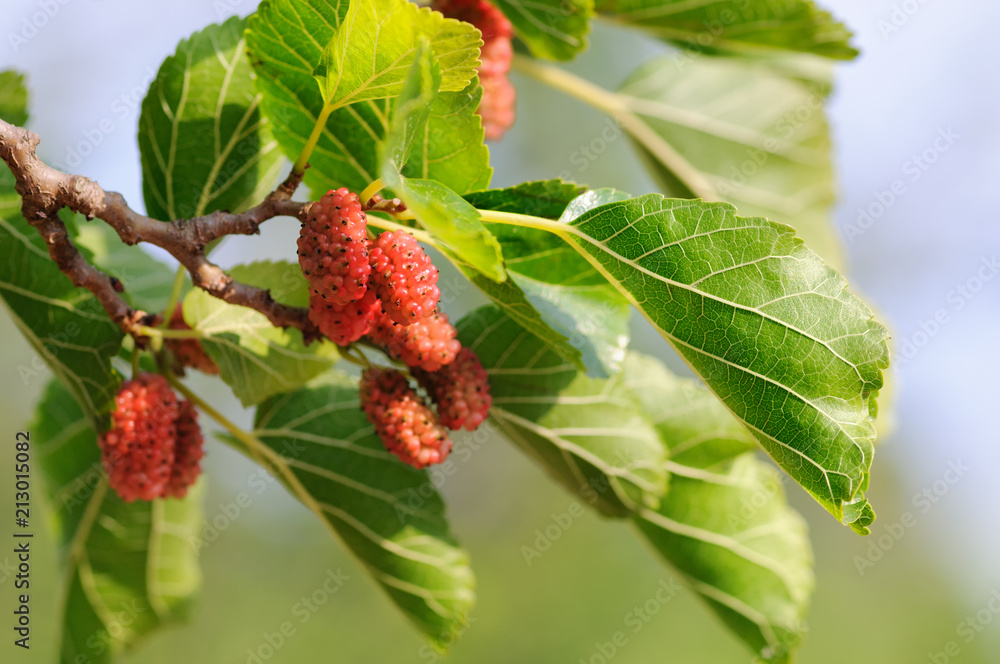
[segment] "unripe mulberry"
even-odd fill
[[[190,401],[185,400],[180,403],[178,416],[176,422],[176,438],[174,460],[169,480],[162,495],[182,498],[186,495],[189,488],[194,484],[201,472],[200,462],[204,455],[202,432],[197,420],[197,412]]]
[[[468,348],[462,348],[454,362],[435,372],[428,372],[418,369],[413,369],[413,375],[430,396],[436,405],[439,419],[444,426],[454,430],[464,428],[470,431],[475,430],[486,418],[492,402],[487,374],[475,352]]]
[[[164,343],[171,352],[175,360],[178,371],[188,366],[207,374],[214,375],[219,374],[219,368],[207,354],[198,339],[164,338]],[[178,330],[190,330],[183,317],[181,304],[177,304],[169,324],[169,329]]]
[[[311,287],[311,292],[320,300],[332,305],[342,307],[362,298],[366,292],[370,271],[367,232],[367,220],[357,195],[344,188],[330,191],[311,206],[307,220],[301,228],[298,243],[299,263]]]
[[[324,335],[339,345],[344,346],[356,341],[369,332],[373,321],[380,312],[381,305],[373,290],[367,290],[360,299],[343,306],[334,305],[312,292],[310,296],[309,318]]]
[[[447,315],[443,313],[437,313],[406,326],[395,323],[387,314],[379,314],[371,327],[369,335],[372,341],[384,348],[388,355],[394,359],[401,360],[411,367],[419,367],[427,371],[435,371],[453,362],[461,347],[456,330],[448,321]]]
[[[176,423],[179,411],[177,399],[163,376],[145,373],[123,383],[117,394],[112,419],[112,428],[101,436],[99,441],[104,466],[111,486],[123,500],[129,502],[137,499],[151,500],[162,495],[170,479],[175,458]]]
[[[434,412],[410,386],[406,378],[397,371],[379,368],[370,368],[363,374],[359,387],[361,407],[387,449],[404,462],[418,469],[444,461],[451,449],[452,444],[445,429],[438,422]]]
[[[438,270],[413,236],[404,231],[383,232],[375,242],[370,252],[370,262],[372,269],[370,284],[381,300],[383,311],[396,323],[407,325],[432,315],[436,309],[440,298],[440,292],[437,286]]]

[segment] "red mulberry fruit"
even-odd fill
[[[514,124],[516,117],[515,105],[516,101],[516,90],[505,75],[480,78],[484,92],[477,112],[481,117],[486,140],[491,141],[499,141],[503,136]]]
[[[398,324],[407,325],[432,315],[436,309],[440,298],[440,292],[437,286],[438,270],[413,236],[403,231],[381,233],[370,252],[371,275],[370,282],[382,303],[383,311]]]
[[[200,462],[204,455],[202,432],[197,420],[197,412],[190,401],[184,399],[179,406],[179,412],[176,422],[176,439],[174,455],[174,462],[168,482],[163,495],[182,498],[186,495],[189,488],[194,484],[201,472]]]
[[[129,502],[137,499],[150,500],[161,496],[170,479],[175,457],[175,442],[177,434],[178,403],[165,378],[156,374],[140,374],[134,379],[123,383],[117,394],[111,429],[102,435],[99,442],[103,461],[110,485],[122,499]]]
[[[311,206],[307,221],[303,224],[298,241],[299,262],[304,274],[310,283],[312,294],[329,304],[342,307],[362,298],[366,292],[370,271],[367,232],[367,220],[357,195],[344,188],[330,191]]]
[[[483,89],[483,95],[478,111],[482,119],[486,139],[492,141],[500,140],[504,134],[514,124],[516,91],[507,77],[513,55],[511,40],[513,33],[511,24],[499,9],[486,0],[441,0],[434,6],[446,16],[470,23],[480,30],[484,42],[480,56],[479,76]]]
[[[374,424],[377,433],[388,450],[404,462],[418,469],[444,461],[451,449],[452,444],[445,429],[440,425],[433,411],[410,386],[405,377],[396,371],[372,367],[363,374],[359,387],[361,406],[370,422]]]
[[[435,371],[453,362],[461,347],[456,330],[449,322],[446,314],[437,313],[407,326],[400,325],[384,314],[377,317],[371,328],[369,335],[374,342],[384,348],[392,359],[401,360],[411,367],[419,367],[427,371]]]
[[[175,360],[176,369],[180,371],[185,367],[190,367],[210,375],[215,375],[219,374],[219,368],[207,354],[198,339],[164,338],[165,344],[172,354]],[[191,330],[182,317],[182,306],[178,304],[169,323],[169,329],[178,330]]]
[[[454,430],[465,428],[470,431],[475,430],[486,418],[492,402],[487,374],[474,351],[468,348],[462,348],[454,362],[435,372],[428,372],[418,369],[413,370],[414,376],[431,397],[436,405],[439,419],[444,426]]]
[[[322,333],[338,345],[345,346],[359,339],[370,331],[372,323],[380,312],[380,303],[374,291],[368,289],[360,299],[343,306],[336,306],[313,292],[310,296],[309,318]]]

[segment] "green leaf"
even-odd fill
[[[843,266],[842,248],[830,216],[836,195],[831,158],[831,141],[824,106],[830,80],[808,84],[775,71],[771,65],[734,59],[660,57],[645,64],[628,77],[618,92],[618,99],[705,176],[723,199],[736,205],[742,216],[761,216],[793,226],[806,243],[836,269]],[[635,144],[661,185],[663,193],[678,198],[694,197],[655,156],[636,140]],[[831,68],[823,62],[827,76]]]
[[[587,47],[587,36],[594,11],[594,0],[537,0],[529,2],[524,0],[497,0],[496,4],[512,23],[520,40],[524,42],[535,57],[557,60],[571,60]]]
[[[248,20],[247,42],[259,89],[263,93],[262,112],[270,119],[273,132],[285,154],[294,159],[299,156],[324,108],[324,102],[312,73],[326,44],[330,42],[348,9],[348,3],[334,0],[265,0]],[[424,134],[432,139],[425,150],[419,138],[415,144],[404,175],[436,180],[460,193],[486,188],[492,173],[480,119],[475,113],[481,92],[477,85],[471,83],[459,92],[441,92],[434,101]],[[306,183],[315,191],[323,192],[335,186],[344,186],[359,193],[379,176],[378,147],[387,134],[392,103],[383,99],[358,103],[333,111],[325,125],[305,176]]]
[[[125,288],[123,295],[133,306],[147,312],[161,312],[168,302],[176,273],[140,247],[125,245],[113,229],[102,222],[84,222],[82,215],[76,215],[75,241],[80,249],[87,252],[89,261],[105,273],[119,279]]]
[[[512,187],[471,192],[463,196],[472,206],[479,209],[511,212],[558,220],[571,201],[587,190],[585,186],[558,179],[526,182]]]
[[[849,44],[851,33],[844,25],[809,0],[715,0],[711,2],[690,2],[686,0],[596,0],[596,10],[600,13],[611,14],[617,22],[642,28],[655,36],[697,51],[709,52],[764,53],[776,51],[804,52],[835,59],[853,59],[859,52]]]
[[[194,289],[184,298],[183,309],[185,321],[194,329],[205,335],[201,343],[206,352],[219,367],[221,377],[244,406],[256,404],[273,395],[295,389],[332,366],[340,356],[336,346],[327,340],[316,341],[306,346],[299,330],[277,328],[262,314],[251,308],[227,304],[199,289]],[[228,273],[235,279],[250,285],[269,289],[275,301],[292,306],[306,306],[308,301],[308,286],[297,264],[281,261],[252,263],[233,267]]]
[[[396,191],[421,226],[431,232],[444,250],[492,280],[502,283],[506,278],[500,245],[494,236],[482,223],[478,211],[455,192],[438,181],[401,178]]]
[[[461,91],[474,79],[479,62],[479,48],[482,44],[479,32],[470,25],[444,16],[428,8],[419,8],[406,0],[353,0],[340,26],[326,47],[314,72],[326,105],[340,106],[365,100],[395,97],[400,93],[421,41],[427,42],[441,70],[441,91]]]
[[[620,374],[606,380],[585,377],[537,338],[494,307],[483,307],[463,318],[457,325],[460,342],[477,353],[489,376],[493,404],[489,414],[505,435],[536,461],[559,483],[603,514],[622,518],[644,507],[655,508],[666,489],[665,451],[649,421],[640,413]]]
[[[492,176],[488,149],[484,143],[484,132],[481,119],[477,112],[483,91],[477,79],[461,92],[439,93],[431,105],[427,123],[414,141],[409,159],[402,171],[403,175],[410,178],[437,180],[457,193],[464,194],[488,187]]]
[[[414,60],[399,96],[394,103],[389,131],[380,153],[381,172],[385,178],[387,173],[395,184],[399,182],[397,176],[407,161],[417,136],[425,131],[432,104],[437,96],[441,83],[440,68],[434,60],[427,39],[422,39],[418,46]]]
[[[29,431],[39,459],[60,542],[64,584],[62,591],[60,661],[67,664],[84,661],[99,664],[115,662],[128,646],[157,629],[185,618],[201,582],[194,545],[201,525],[201,484],[195,486],[185,498],[125,503],[106,484],[96,437],[89,418],[62,384],[51,381],[46,390]]]
[[[805,633],[804,619],[814,585],[812,554],[804,520],[786,504],[782,475],[755,458],[753,438],[714,396],[691,380],[677,377],[653,358],[630,353],[623,374],[642,408],[654,421],[663,444],[670,449],[671,489],[657,510],[646,510],[634,518],[640,530],[667,561],[674,566],[731,630],[767,662],[788,662]]]
[[[254,432],[290,469],[299,485],[292,493],[310,507],[339,537],[410,620],[439,647],[447,647],[464,628],[474,601],[474,580],[467,556],[450,534],[443,503],[427,473],[405,465],[387,451],[359,407],[356,381],[334,371],[307,387],[269,399],[258,408]]]
[[[586,212],[562,230],[553,223],[552,232],[562,233],[634,304],[707,385],[751,431],[767,452],[833,515],[864,534],[874,515],[864,498],[875,438],[872,410],[888,359],[885,328],[873,320],[869,307],[846,290],[846,282],[803,245],[790,228],[759,218],[737,217],[731,204],[667,199],[653,194],[622,202],[611,203]]]
[[[28,119],[28,92],[23,74],[13,70],[0,71],[0,119],[17,126],[24,126]]]
[[[212,25],[180,43],[175,54],[165,60],[143,102],[139,126],[139,143],[142,166],[144,199],[149,216],[165,220],[193,217],[217,210],[241,211],[258,203],[275,184],[281,164],[281,155],[267,122],[260,112],[260,95],[256,93],[242,35],[246,21],[233,17],[221,25]]]
[[[121,329],[112,322],[99,302],[89,291],[74,286],[49,257],[44,240],[17,212],[6,206],[0,212],[0,257],[0,294],[14,322],[38,355],[70,390],[92,423],[99,424],[109,411],[120,379],[110,364],[117,352],[124,337]],[[19,382],[27,384],[39,376],[39,367],[28,360],[19,367]]]

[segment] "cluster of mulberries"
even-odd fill
[[[195,409],[189,401],[179,401],[164,377],[157,374],[143,373],[122,384],[116,396],[111,428],[99,438],[103,463],[110,485],[124,501],[147,500],[163,497],[183,497],[200,473],[200,462],[203,456],[203,440]]]
[[[513,31],[511,24],[498,8],[486,0],[438,0],[433,6],[447,17],[454,18],[471,24],[480,30],[484,44],[481,50],[479,76],[483,89],[483,95],[478,111],[481,116],[487,140],[498,141],[514,123],[516,93],[508,77],[513,51],[511,42]]]
[[[365,337],[389,356],[406,364],[437,409],[416,391],[402,373],[389,369],[371,369],[363,378],[360,391],[362,408],[388,449],[405,462],[419,468],[443,461],[452,446],[445,428],[474,430],[485,418],[490,405],[489,387],[486,374],[474,353],[462,347],[446,314],[439,312],[438,270],[413,236],[404,231],[385,232],[369,240],[366,216],[357,195],[342,188],[330,191],[311,206],[297,242],[300,265],[310,285],[310,319],[324,335],[343,347]]]

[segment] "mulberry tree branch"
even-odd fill
[[[124,243],[131,245],[146,242],[165,249],[187,269],[195,286],[228,303],[252,308],[264,314],[274,326],[299,328],[308,341],[320,334],[308,317],[308,309],[283,305],[272,299],[269,291],[235,281],[219,267],[206,258],[205,249],[210,242],[228,235],[257,235],[261,223],[277,216],[289,216],[304,219],[310,204],[292,201],[291,197],[301,181],[302,173],[293,173],[258,205],[241,213],[218,211],[195,218],[161,221],[140,214],[131,209],[119,193],[106,191],[97,183],[83,176],[64,173],[45,164],[35,153],[40,140],[37,134],[0,120],[0,157],[15,176],[25,218],[45,239],[50,255],[59,267],[77,286],[87,288],[97,297],[109,315],[126,333],[134,334],[138,326],[149,325],[152,320],[150,314],[132,309],[119,294],[123,289],[121,283],[88,264],[68,237],[65,226],[58,216],[59,209],[68,208],[90,219],[99,218],[112,227]]]

